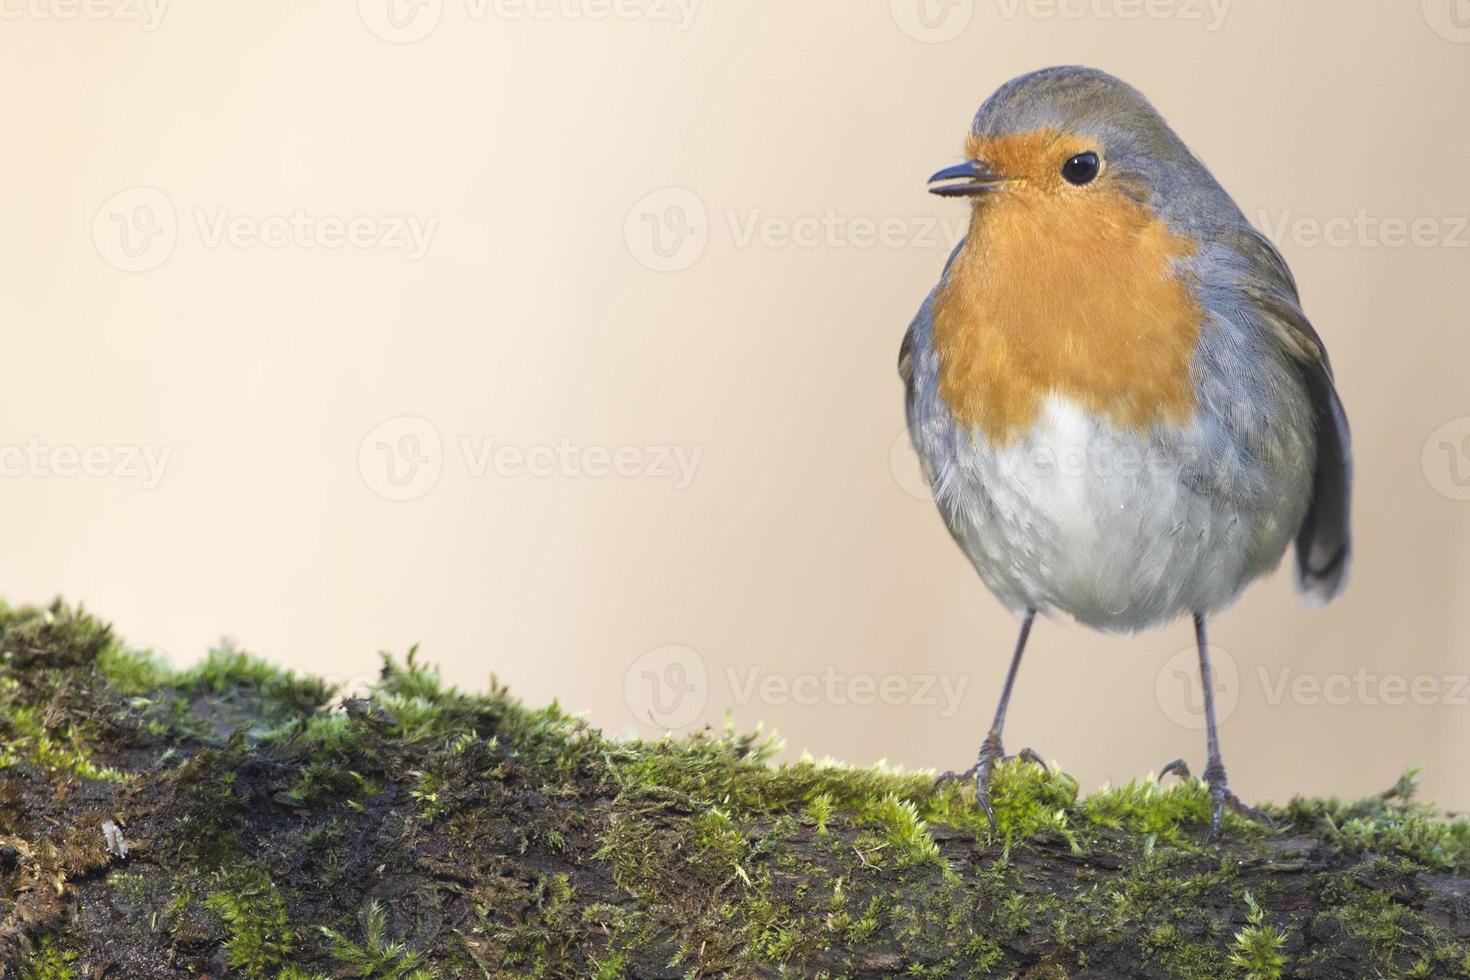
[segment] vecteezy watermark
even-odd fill
[[[438,226],[438,217],[401,214],[317,214],[301,206],[267,214],[243,213],[228,207],[190,207],[185,227],[191,227],[205,249],[344,250],[398,252],[415,262],[426,256]],[[154,187],[131,187],[112,196],[96,210],[92,224],[92,238],[98,254],[111,266],[126,272],[146,272],[162,266],[174,252],[180,233],[179,213],[169,195]]]
[[[444,459],[442,438],[432,422],[418,416],[399,416],[385,421],[369,432],[358,446],[358,470],[368,488],[386,501],[404,502],[420,499],[436,488],[443,471]]]
[[[1326,247],[1331,248],[1396,249],[1408,247],[1470,249],[1470,215],[1377,216],[1362,208],[1350,215],[1337,215],[1324,218],[1295,214],[1288,209],[1273,215],[1263,209],[1257,213],[1258,223],[1274,241],[1302,248]]]
[[[635,444],[609,445],[562,439],[552,443],[526,444],[502,441],[494,437],[462,435],[455,440],[456,457],[469,479],[544,479],[643,480],[663,482],[681,491],[691,487],[703,458],[703,448],[668,444]],[[387,500],[401,502],[424,498],[437,486],[446,466],[445,444],[432,422],[417,416],[399,416],[379,424],[365,436],[358,449],[358,469],[370,490]]]
[[[262,247],[269,249],[341,249],[402,251],[409,261],[417,261],[426,256],[438,224],[438,218],[412,215],[315,215],[300,207],[279,214],[255,215],[238,213],[226,208],[195,208],[193,217],[202,244],[207,248],[228,247],[241,250]]]
[[[1441,706],[1470,707],[1470,674],[1381,674],[1361,665],[1352,673],[1335,673],[1323,676],[1299,672],[1285,666],[1272,669],[1263,666],[1256,669],[1267,705],[1277,706],[1287,701],[1300,706],[1326,705],[1336,707],[1353,705],[1394,707],[1408,705],[1424,707]]]
[[[1421,460],[1423,471],[1432,488],[1448,499],[1459,501],[1470,501],[1470,415],[1447,421],[1433,432],[1423,446]]]
[[[641,22],[667,25],[676,33],[687,32],[692,26],[702,0],[459,0],[463,5],[465,17],[473,23],[493,19],[505,22]],[[358,0],[359,17],[370,32],[382,40],[396,44],[408,44],[427,38],[439,25],[444,16],[445,0]]]
[[[650,650],[631,664],[625,674],[624,683],[625,702],[637,722],[660,730],[671,731],[688,727],[700,717],[708,701],[709,689],[707,665],[696,651],[684,646],[670,645]]]
[[[1470,674],[1408,674],[1377,671],[1367,666],[1325,674],[1305,672],[1289,666],[1259,666],[1255,668],[1250,679],[1258,686],[1264,703],[1272,708],[1287,703],[1304,707],[1389,706],[1470,706]],[[1167,718],[1185,729],[1200,730],[1206,726],[1197,650],[1193,647],[1177,652],[1164,663],[1156,677],[1156,699]],[[1213,645],[1208,648],[1216,696],[1215,705],[1218,722],[1222,724],[1238,709],[1246,685],[1235,658],[1226,650]]]
[[[396,44],[409,44],[423,39],[435,30],[443,16],[444,0],[358,0],[359,15],[362,22],[372,34],[385,41]]]
[[[1210,33],[1223,27],[1233,0],[994,0],[1002,17],[1010,21],[1022,15],[1036,20],[1099,20],[1103,21],[1168,20],[1197,23]]]
[[[723,227],[735,249],[763,248],[769,250],[899,249],[918,248],[949,252],[965,237],[969,219],[962,215],[853,215],[833,209],[796,215],[771,214],[759,208],[723,208],[718,221],[712,222],[705,201],[695,192],[682,186],[657,190],[636,201],[625,218],[624,235],[629,252],[641,265],[656,272],[678,272],[692,267],[704,256],[716,228]]]
[[[1179,726],[1194,731],[1204,730],[1207,726],[1207,716],[1197,648],[1191,647],[1174,653],[1163,665],[1156,676],[1155,698],[1166,717]],[[1241,684],[1237,663],[1229,652],[1219,647],[1209,646],[1208,651],[1212,673],[1216,719],[1222,725],[1234,712],[1240,700]]]
[[[976,10],[976,0],[890,0],[890,12],[895,23],[903,33],[916,40],[926,43],[942,43],[953,40],[963,34],[973,21]]]
[[[0,0],[0,20],[18,21],[25,20],[69,22],[79,20],[136,23],[143,32],[153,32],[160,26],[170,0]]]
[[[634,258],[648,269],[659,272],[678,272],[692,267],[704,255],[710,240],[710,226],[707,208],[698,194],[688,188],[670,187],[653,191],[635,203],[625,218],[624,235],[627,246]]]
[[[93,243],[99,255],[112,266],[125,272],[143,272],[159,267],[172,255],[178,239],[177,215],[172,200],[160,189],[149,187],[133,187],[119,192],[108,199],[95,212],[92,224]]]
[[[155,490],[162,482],[173,453],[173,447],[138,444],[50,444],[31,437],[23,444],[0,444],[0,478],[68,479],[102,479],[135,481],[145,490]]]
[[[1169,20],[1198,24],[1210,32],[1218,31],[1224,24],[1233,0],[987,0],[1003,20],[1014,20],[1021,17],[1042,21],[1058,19],[1071,21],[1090,20],[1112,21]],[[896,25],[909,37],[925,43],[942,43],[956,39],[969,28],[977,12],[977,0],[890,0],[890,11]]]
[[[693,482],[703,454],[703,448],[665,445],[583,445],[564,439],[554,444],[521,445],[497,442],[494,438],[473,439],[463,436],[458,442],[469,474],[476,479],[488,476],[511,479],[527,476],[540,479],[560,477],[575,479],[655,479],[668,481],[677,490],[687,489]]]
[[[916,499],[932,503],[934,499],[932,490],[914,446],[908,428],[900,431],[890,447],[888,460],[890,472],[898,486],[905,492]]]
[[[724,671],[736,705],[745,706],[756,703],[768,706],[829,706],[833,707],[908,706],[935,708],[939,718],[948,719],[957,714],[970,679],[967,675],[916,674],[912,675],[851,673],[829,666],[819,673],[788,674],[771,672],[756,666],[741,668],[729,664]]]
[[[1001,452],[977,444],[967,449],[965,439],[972,438],[956,430],[948,417],[934,417],[901,430],[888,447],[888,468],[898,486],[913,498],[932,503],[936,497],[913,444],[929,445],[938,457],[948,457],[948,464],[937,466],[940,494],[960,492],[991,479],[1021,486],[1074,485],[1118,485],[1129,480],[1137,486],[1140,499],[1145,499],[1151,486],[1176,484],[1182,473],[1225,489],[1237,483],[1250,485],[1252,474],[1243,468],[1209,463],[1202,445],[1158,443],[1090,436],[1075,442],[1030,437]]]
[[[1434,32],[1447,40],[1457,43],[1470,43],[1470,0],[1422,0],[1422,9],[1424,18]]]
[[[831,665],[817,672],[781,672],[754,665],[726,664],[720,674],[727,688],[717,697],[723,706],[806,707],[826,706],[843,709],[881,707],[913,707],[933,709],[941,719],[957,715],[970,681],[969,675],[919,674],[875,674],[847,671]],[[703,656],[687,646],[673,645],[650,650],[632,663],[625,674],[623,691],[634,720],[664,731],[686,728],[698,721],[713,697],[711,672]]]
[[[759,209],[727,209],[723,212],[735,246],[742,249],[757,246],[769,249],[886,249],[919,248],[951,251],[964,237],[969,224],[966,217],[845,215],[831,208],[823,212],[793,216],[767,214]]]

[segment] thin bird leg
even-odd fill
[[[1201,614],[1195,614],[1194,619],[1207,726],[1207,762],[1203,778],[1210,788],[1213,803],[1211,820],[1204,839],[1207,843],[1218,839],[1226,807],[1270,825],[1270,818],[1263,813],[1243,803],[1230,789],[1219,746],[1214,696],[1213,675],[1208,653],[1205,617]],[[1181,759],[1164,766],[1159,778],[1172,774],[1185,778],[1192,778],[1187,764]]]
[[[981,747],[975,765],[962,773],[948,772],[940,776],[939,783],[963,780],[973,776],[976,784],[977,802],[987,815],[992,831],[996,831],[998,826],[989,795],[989,788],[995,765],[1006,758],[1002,741],[1002,734],[1008,707],[1024,652],[1036,614],[1035,610],[1027,610],[1024,616],[993,723]],[[1020,754],[1021,758],[1045,767],[1047,763],[1033,750],[1027,749]]]

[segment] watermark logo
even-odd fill
[[[1431,675],[1380,674],[1362,665],[1352,674],[1336,673],[1324,676],[1298,672],[1287,666],[1272,670],[1263,666],[1256,670],[1268,706],[1278,706],[1288,700],[1295,705],[1341,707],[1352,705],[1397,707],[1407,705],[1422,707],[1450,706],[1463,707],[1470,705],[1470,676],[1461,674],[1447,675]]]
[[[687,188],[669,187],[652,192],[635,203],[626,216],[624,230],[625,241],[630,252],[640,264],[655,272],[678,272],[691,268],[704,254],[710,239],[710,227],[707,209],[699,195]]]
[[[369,432],[360,445],[358,455],[359,471],[368,488],[384,499],[395,502],[406,502],[421,499],[436,487],[443,472],[444,458],[442,441],[436,428],[429,420],[416,416],[400,416],[386,421]]]
[[[675,33],[684,33],[692,27],[702,0],[463,0],[463,15],[473,24],[492,19],[506,23],[585,22],[642,22],[669,25]],[[395,44],[410,44],[424,39],[435,31],[443,19],[444,0],[358,0],[360,18],[371,33],[384,41]]]
[[[1068,20],[1131,21],[1144,19],[1160,21],[1169,20],[1199,24],[1206,32],[1216,32],[1223,26],[1228,15],[1232,0],[996,0],[1001,16],[1009,21],[1021,16],[1043,21],[1058,19]]]
[[[695,651],[686,646],[668,645],[651,650],[639,657],[627,670],[624,681],[625,701],[635,719],[661,730],[670,731],[686,728],[694,723],[704,711],[709,695],[709,674],[703,658]]]
[[[437,427],[422,417],[400,416],[376,426],[364,439],[358,449],[358,469],[368,488],[388,501],[403,502],[422,499],[436,488],[449,461],[456,461],[470,479],[543,479],[640,480],[662,482],[681,492],[692,486],[703,458],[703,447],[653,444],[583,444],[566,438],[553,443],[520,444],[489,437],[460,436],[453,442],[458,453],[448,453]]]
[[[932,503],[934,499],[933,493],[917,453],[914,448],[909,429],[905,428],[898,435],[891,445],[888,458],[890,472],[898,486],[906,493],[918,500]]]
[[[1200,681],[1199,658],[1197,647],[1190,647],[1176,653],[1165,662],[1156,676],[1155,698],[1166,718],[1187,730],[1200,731],[1208,727],[1203,690]],[[1232,716],[1240,701],[1241,682],[1237,663],[1229,651],[1210,645],[1207,649],[1212,670],[1216,719],[1221,725]]]
[[[1125,440],[1083,438],[1074,441],[1030,439],[998,453],[973,434],[960,430],[948,415],[931,415],[900,431],[889,447],[888,466],[894,481],[911,497],[928,502],[982,491],[985,483],[998,480],[1013,486],[1026,486],[1038,491],[1078,485],[1108,487],[1130,482],[1140,487],[1175,483],[1181,473],[1202,473],[1204,446],[1135,443]],[[1227,489],[1239,483],[1250,490],[1249,473],[1216,467],[1208,473],[1215,485]],[[931,485],[914,445],[917,441],[933,457],[936,485]]]
[[[941,719],[951,719],[958,711],[971,678],[967,675],[915,674],[911,675],[852,673],[830,666],[819,672],[788,674],[768,671],[756,666],[741,668],[729,664],[725,669],[725,677],[736,705],[745,706],[755,703],[777,707],[789,705],[866,708],[876,706],[933,708]]]
[[[426,255],[438,226],[438,218],[413,215],[356,215],[349,217],[312,214],[302,207],[278,214],[256,215],[238,213],[226,208],[195,208],[192,213],[196,230],[204,247],[211,249],[226,247],[242,250],[264,247],[268,249],[337,250],[341,249],[395,251],[403,253],[410,262],[417,262]]]
[[[348,216],[315,213],[300,207],[269,214],[245,214],[228,208],[195,206],[187,210],[188,220],[182,225],[197,235],[200,246],[208,250],[228,249],[372,250],[403,253],[410,262],[426,256],[438,227],[438,217],[401,214],[359,214]],[[181,223],[174,203],[167,193],[152,187],[132,187],[112,196],[93,214],[92,237],[98,254],[112,267],[127,272],[145,272],[159,268],[173,255],[181,233]]]
[[[1352,214],[1323,217],[1296,214],[1287,208],[1273,215],[1264,209],[1257,213],[1257,223],[1274,241],[1305,249],[1324,247],[1330,248],[1397,249],[1409,247],[1424,249],[1470,249],[1470,215],[1422,215],[1411,217],[1373,214],[1362,208]]]
[[[692,267],[703,257],[715,231],[723,228],[733,249],[747,249],[825,251],[849,249],[926,249],[947,254],[966,236],[969,216],[847,214],[834,209],[791,215],[769,213],[759,208],[723,208],[714,220],[702,196],[686,187],[669,187],[652,192],[633,205],[625,219],[624,236],[630,254],[643,266],[655,272],[679,272]]]
[[[382,40],[394,44],[410,44],[423,39],[433,32],[442,18],[444,0],[358,0],[359,17],[370,32]]]
[[[684,730],[697,722],[713,697],[717,680],[724,683],[718,700],[731,707],[825,707],[841,709],[867,709],[877,707],[911,707],[931,710],[944,720],[959,713],[971,676],[927,673],[903,674],[854,673],[832,665],[816,671],[777,672],[760,665],[727,664],[714,676],[703,657],[687,646],[670,645],[647,652],[629,667],[624,678],[625,699],[636,721],[662,731]]]
[[[472,478],[479,479],[492,475],[506,480],[529,476],[538,479],[560,478],[573,479],[648,479],[665,481],[681,492],[692,485],[703,456],[703,448],[666,445],[584,445],[565,439],[553,444],[522,445],[500,442],[492,438],[475,439],[461,436],[459,445],[466,469]]]
[[[21,444],[0,444],[0,478],[117,480],[135,482],[144,490],[152,490],[161,485],[172,457],[173,447],[138,444],[51,444],[32,438]]]
[[[949,42],[963,34],[973,21],[976,10],[976,0],[890,0],[890,12],[895,23],[904,34],[917,41],[933,44]]]
[[[1457,43],[1470,43],[1470,0],[1422,0],[1422,9],[1425,20],[1436,33],[1447,40]]]
[[[1435,430],[1424,444],[1421,458],[1422,470],[1433,489],[1446,498],[1457,501],[1470,501],[1470,416],[1450,420]]]
[[[151,33],[161,25],[169,0],[0,0],[0,20],[74,21],[79,20],[136,23],[143,32]]]
[[[178,221],[173,202],[166,193],[154,187],[138,186],[121,191],[106,200],[95,212],[92,224],[92,239],[99,256],[111,266],[125,272],[146,272],[160,267],[173,254],[178,238]]]

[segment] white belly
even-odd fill
[[[1092,419],[1073,403],[1053,395],[1031,433],[1001,450],[992,449],[984,438],[950,428],[941,451],[928,453],[936,497],[955,535],[991,589],[1012,609],[1060,610],[1093,627],[1116,630],[1140,629],[1194,611],[1211,612],[1229,603],[1259,568],[1261,522],[1223,498],[1191,488],[1187,468],[1208,449],[1203,433],[1186,428],[1152,440]],[[1286,546],[1286,534],[1277,533],[1281,540],[1270,562],[1273,566]]]

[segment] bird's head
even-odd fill
[[[1012,80],[996,91],[979,110],[967,139],[964,162],[937,172],[930,180],[931,191],[939,196],[972,198],[978,211],[1001,199],[1028,201],[1070,212],[1073,218],[1084,218],[1090,213],[1105,221],[1113,210],[1105,204],[1124,200],[1148,204],[1153,210],[1201,210],[1207,198],[1223,192],[1143,95],[1119,79],[1095,69],[1068,66],[1039,70]]]

